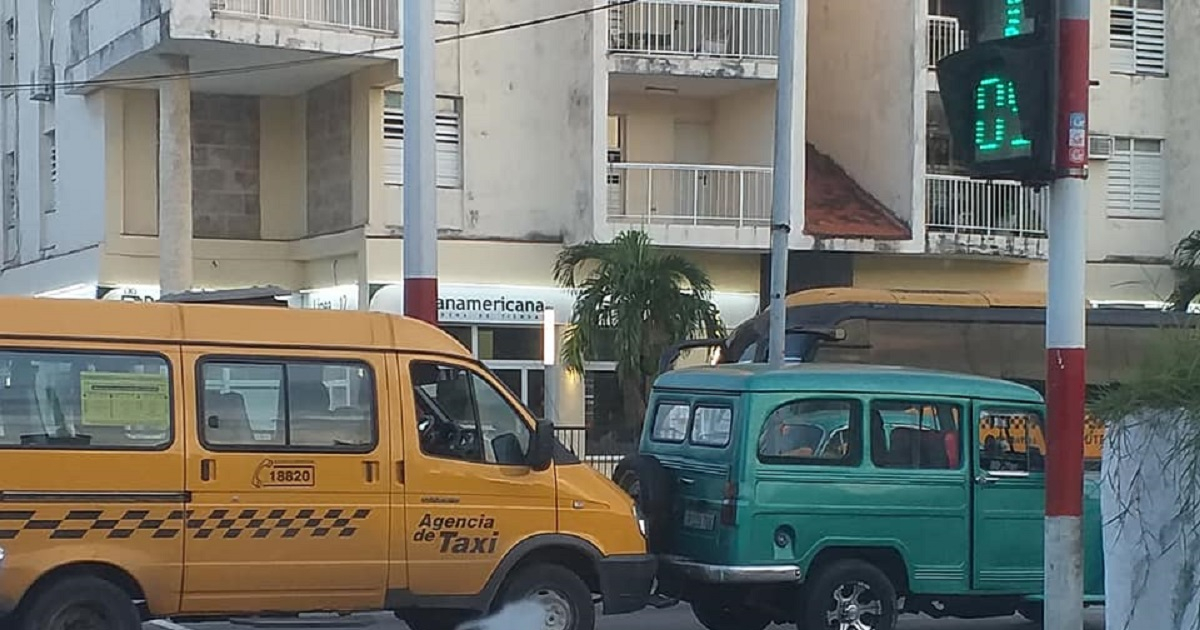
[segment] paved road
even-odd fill
[[[694,620],[686,604],[663,610],[649,610],[630,615],[601,618],[597,630],[644,630],[654,626],[662,630],[705,630]],[[916,616],[904,616],[897,630],[1037,630],[1038,626],[1018,617],[982,620],[961,620],[949,619],[937,620]],[[407,630],[406,626],[389,615],[379,614],[351,617],[352,622],[342,626],[308,625],[309,628],[322,628],[330,630],[334,628],[378,630]],[[146,630],[264,630],[281,626],[222,623],[175,625],[153,623],[146,626]],[[1104,630],[1102,609],[1089,609],[1086,614],[1085,630]],[[297,628],[302,626],[291,625],[283,627]]]

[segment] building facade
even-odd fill
[[[0,1],[1,171],[4,179],[0,293],[151,300],[159,294],[160,248],[190,248],[190,269],[172,269],[198,289],[275,285],[294,292],[293,307],[400,309],[396,288],[403,281],[403,133],[400,2],[391,0],[81,0]],[[735,326],[759,307],[769,233],[780,8],[773,1],[647,0],[606,8],[602,0],[437,0],[437,183],[441,312],[444,323],[534,408],[544,408],[537,305],[552,306],[561,322],[569,316],[572,298],[551,279],[553,260],[565,243],[610,239],[622,229],[645,229],[658,244],[677,248],[710,271],[725,322]],[[931,65],[966,42],[953,0],[798,0],[796,95],[804,101],[793,122],[797,168],[786,175],[793,200],[791,288],[840,285],[895,288],[1043,289],[1045,284],[1047,194],[1004,182],[982,183],[964,178],[949,149]],[[1200,8],[1174,0],[1093,0],[1093,98],[1089,293],[1094,299],[1145,300],[1171,292],[1165,260],[1173,240],[1197,223],[1190,170],[1200,156],[1200,128],[1187,113],[1200,88],[1200,46],[1187,36]],[[596,405],[613,398],[613,364],[598,361],[583,377],[562,376],[556,415],[571,424],[602,424]],[[586,14],[508,30],[505,25],[590,9]]]

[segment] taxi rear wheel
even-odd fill
[[[142,626],[140,615],[129,594],[111,582],[92,576],[77,576],[59,580],[31,594],[32,598],[23,609],[18,627],[22,630],[140,630]]]

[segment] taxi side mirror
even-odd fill
[[[535,471],[544,471],[550,468],[553,461],[555,443],[554,428],[552,423],[546,420],[539,420],[533,433],[528,456],[528,464]]]

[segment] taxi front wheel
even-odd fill
[[[142,626],[140,616],[129,594],[110,582],[93,576],[79,576],[59,580],[35,592],[20,617],[20,629],[25,630],[140,630]]]
[[[595,606],[590,588],[576,573],[562,566],[551,564],[535,564],[519,570],[509,581],[504,590],[499,603],[504,606],[525,602],[540,604],[540,609],[532,614],[541,617],[542,623],[529,626],[531,630],[595,630]],[[526,627],[523,618],[520,623],[514,618],[512,627]]]

